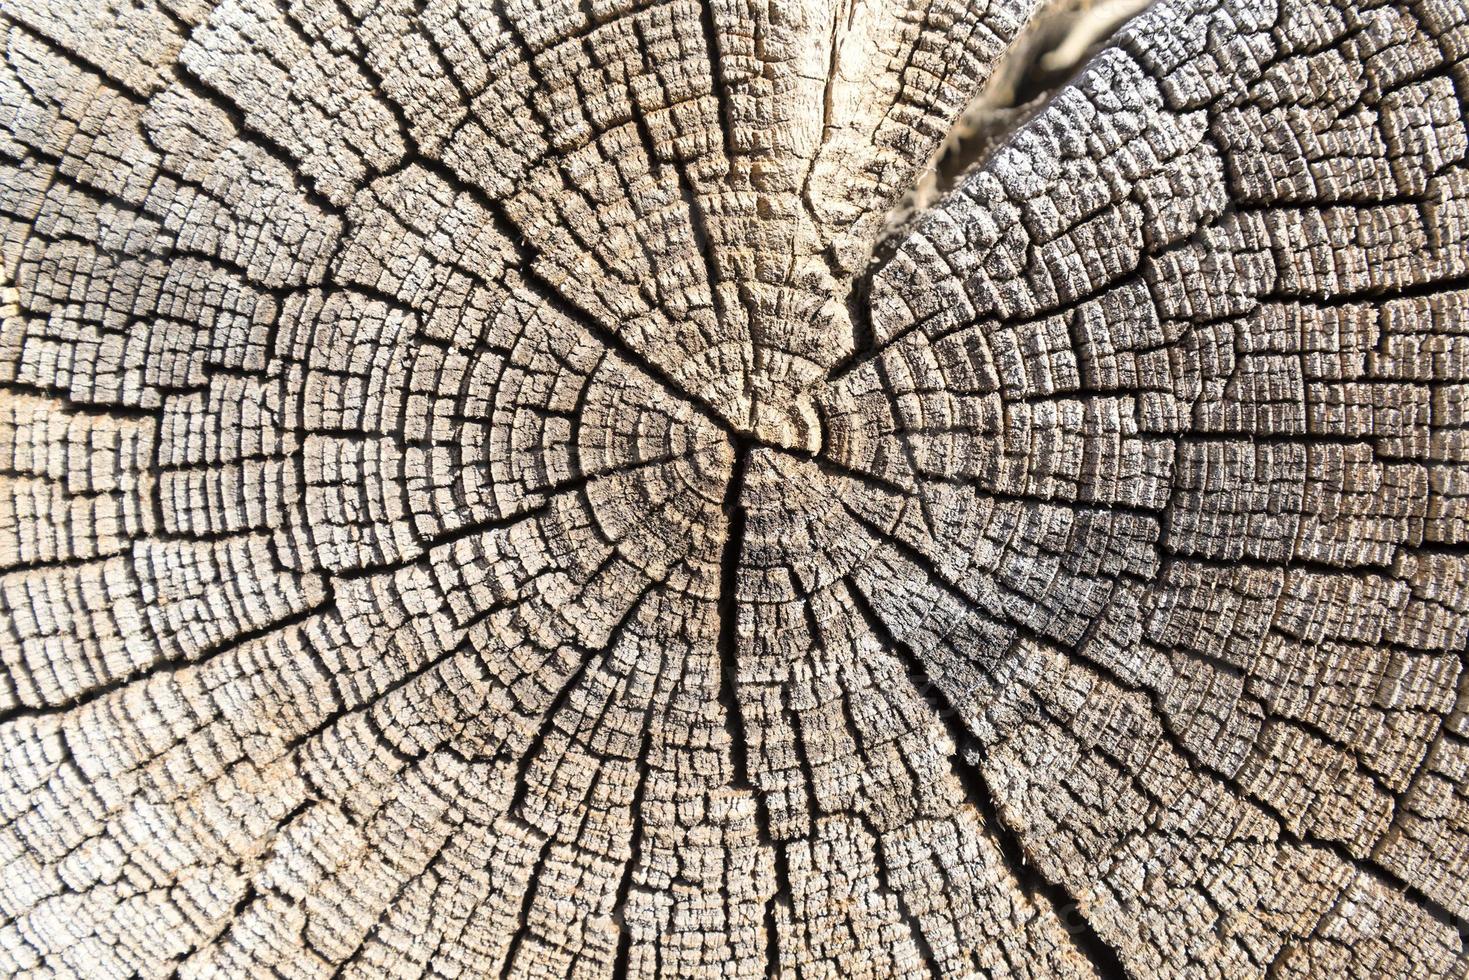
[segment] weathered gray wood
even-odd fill
[[[985,117],[984,154],[956,187],[895,227],[889,218],[984,85],[1010,44],[1044,13],[1030,0],[935,4],[407,0],[0,0],[0,974],[94,978],[140,976],[1464,977],[1469,966],[1469,15],[1461,0],[1158,0],[1043,105]]]

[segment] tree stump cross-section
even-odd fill
[[[546,0],[0,0],[0,974],[41,977],[1465,977],[1469,967],[1469,14],[1462,0],[1157,0],[1048,91],[1030,91],[946,185],[903,213],[952,131],[1061,9],[1099,33],[1089,0]]]

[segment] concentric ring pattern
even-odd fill
[[[462,0],[0,0],[0,944],[0,972],[47,977],[751,977],[1444,977],[1469,972],[1469,21],[1459,0],[1160,0],[999,142],[953,191],[895,231],[888,216],[1035,11],[1033,0],[549,2]]]

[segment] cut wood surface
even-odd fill
[[[1063,69],[1112,23],[1072,1],[1088,34],[1054,40],[1039,90],[1000,66],[1057,15],[1029,0],[534,0],[0,0],[0,973],[40,977],[1465,977],[1469,955],[1469,10],[1461,0],[1158,0],[1068,78]],[[962,118],[981,119],[977,157],[915,199]]]

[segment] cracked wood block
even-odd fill
[[[0,0],[0,973],[40,977],[1464,977],[1469,966],[1469,16],[1461,0],[1157,0],[1072,74],[1056,69],[1118,16],[1064,0],[912,3],[397,0]],[[1027,51],[1048,67],[1044,98],[1013,59]],[[955,138],[965,118],[1001,128]],[[939,154],[968,140],[976,160]]]

